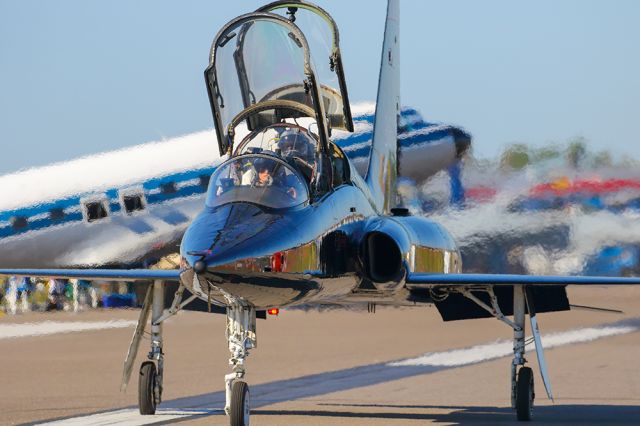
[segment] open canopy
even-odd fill
[[[257,12],[270,12],[285,16],[303,32],[307,41],[322,95],[325,111],[331,122],[329,127],[353,131],[353,125],[346,83],[343,68],[339,43],[339,31],[336,23],[328,12],[316,5],[302,1],[288,1],[284,0],[271,3],[260,8]]]
[[[210,64],[204,72],[216,126],[216,130],[222,154],[230,152],[234,142],[235,127],[244,121],[250,131],[281,122],[287,118],[309,117],[316,120],[318,127],[318,134],[322,147],[327,147],[328,132],[331,127],[349,130],[353,128],[337,46],[337,31],[318,16],[325,31],[313,31],[314,49],[310,48],[307,39],[298,26],[288,19],[275,13],[257,12],[238,17],[226,25],[217,35],[211,48]],[[323,65],[323,79],[319,82],[310,54],[317,51],[322,57],[317,60]]]

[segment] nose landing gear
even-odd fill
[[[249,349],[257,347],[256,326],[256,312],[254,308],[238,304],[233,304],[227,308],[227,322],[226,335],[231,356],[229,362],[232,367],[232,373],[225,375],[225,381],[226,399],[225,412],[230,418],[230,425],[235,426],[248,425],[250,416],[250,396],[249,387],[246,382],[242,381],[246,372],[244,362],[249,353]]]

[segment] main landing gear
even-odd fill
[[[512,321],[502,313],[492,287],[487,287],[471,289],[467,288],[460,291],[464,296],[473,301],[479,306],[491,313],[496,318],[510,326],[514,331],[513,344],[513,351],[514,355],[511,365],[511,406],[516,412],[518,421],[529,421],[532,417],[533,405],[535,397],[533,372],[531,368],[524,366],[527,361],[524,357],[525,353],[525,323],[526,303],[525,288],[521,285],[514,285],[514,317]],[[488,293],[491,302],[490,306],[472,293],[481,291]],[[532,315],[535,316],[535,311],[530,309]],[[537,328],[534,333],[538,332]]]
[[[164,304],[164,290],[162,282],[157,281],[153,284],[152,293],[151,349],[148,355],[149,361],[143,362],[140,368],[139,376],[138,397],[140,414],[145,415],[151,415],[155,414],[157,405],[161,402],[162,398],[163,373],[164,355],[163,351],[162,326],[160,320],[163,314]]]
[[[249,425],[250,416],[250,394],[248,384],[242,380],[245,374],[244,360],[249,355],[249,350],[257,346],[256,329],[256,312],[254,308],[238,304],[234,304],[227,308],[227,320],[226,335],[231,356],[228,363],[232,366],[232,373],[225,375],[225,386],[226,394],[225,413],[229,416],[231,426]]]
[[[532,369],[523,365],[528,361],[524,358],[525,350],[525,295],[523,286],[514,286],[514,323],[512,327],[514,331],[514,356],[511,369],[511,400],[512,408],[515,408],[518,421],[529,421],[532,417],[533,404],[535,396],[534,389],[534,381]]]
[[[151,346],[147,361],[143,362],[139,370],[138,391],[138,402],[140,415],[153,415],[162,399],[163,384],[164,360],[162,329],[162,322],[176,313],[193,300],[196,296],[191,296],[183,302],[182,298],[185,288],[181,285],[176,292],[170,309],[164,310],[164,299],[165,285],[163,281],[156,281],[148,288],[143,305],[124,365],[124,369],[121,387],[121,391],[125,391],[131,377],[133,366],[150,314],[151,314]]]

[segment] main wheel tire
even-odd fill
[[[248,426],[250,417],[250,396],[249,387],[246,382],[240,381],[236,381],[233,383],[232,390],[230,412],[230,426]]]
[[[138,393],[139,412],[143,415],[151,415],[155,414],[157,401],[156,402],[155,390],[157,378],[156,364],[150,361],[146,361],[140,366]]]
[[[517,421],[530,421],[532,417],[533,402],[535,397],[534,388],[534,381],[532,369],[528,367],[521,367],[518,373],[516,392],[516,403]]]

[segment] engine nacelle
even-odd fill
[[[391,217],[380,217],[369,222],[366,226],[360,249],[365,276],[375,284],[388,284],[392,286],[403,281],[408,267],[406,260],[411,248],[411,242],[405,228]]]
[[[360,256],[362,260],[363,271],[366,278],[372,282],[376,288],[392,288],[403,282],[407,274],[413,272],[438,273],[456,273],[462,270],[460,254],[452,237],[446,230],[435,222],[421,217],[405,216],[378,217],[366,224],[360,246]]]

